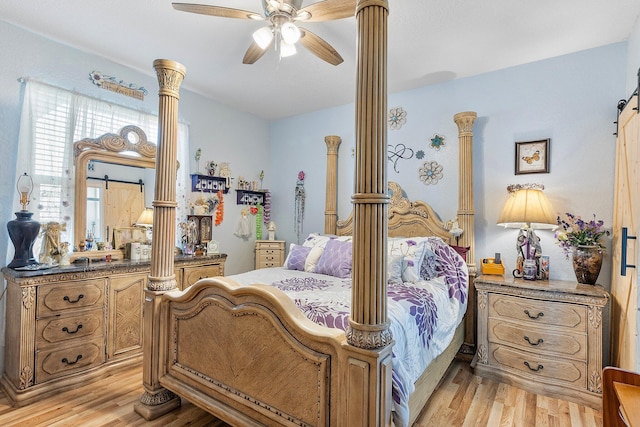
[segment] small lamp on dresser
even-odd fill
[[[517,240],[518,255],[517,266],[513,273],[515,277],[521,277],[528,280],[536,280],[540,273],[540,257],[542,253],[540,239],[534,234],[534,229],[547,229],[551,230],[557,227],[557,217],[551,204],[543,192],[544,186],[540,184],[519,184],[507,186],[509,196],[497,223],[507,228],[520,228]]]

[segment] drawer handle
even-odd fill
[[[538,339],[536,343],[532,342],[528,336],[524,336],[524,338],[530,345],[535,346],[536,346],[543,343],[543,339],[541,338]]]
[[[536,316],[532,316],[529,311],[525,309],[524,312],[530,319],[536,320],[539,318],[544,316],[544,314],[543,312],[539,312]]]
[[[64,296],[63,300],[64,300],[72,304],[74,304],[80,301],[84,296],[83,294],[79,294],[77,299],[72,301],[68,296]]]
[[[68,359],[67,358],[63,358],[61,361],[61,362],[66,364],[69,366],[76,364],[81,358],[82,360],[82,356],[80,353],[76,358],[76,360],[74,361],[68,361]]]
[[[532,368],[528,362],[526,361],[524,361],[524,365],[526,366],[532,371],[536,372],[542,369],[543,369],[543,365],[539,364],[538,364],[537,368]]]
[[[74,331],[70,331],[66,326],[62,328],[62,331],[67,333],[68,334],[74,334],[78,332],[83,326],[82,324],[79,324],[75,330]]]

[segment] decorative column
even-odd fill
[[[351,313],[346,331],[347,344],[363,349],[360,357],[350,357],[348,361],[347,387],[350,395],[345,425],[376,426],[391,426],[391,351],[393,339],[389,330],[387,307],[387,236],[388,220],[387,215],[389,199],[387,192],[387,34],[388,2],[384,0],[358,0],[356,7],[358,51],[357,56],[356,121],[356,179],[353,197],[353,247],[352,296]]]
[[[336,234],[337,226],[337,195],[336,186],[338,153],[339,147],[342,141],[339,136],[331,135],[325,137],[325,141],[327,148],[327,165],[326,169],[327,173],[326,186],[325,219],[325,224],[324,229],[326,234]]]
[[[462,247],[469,247],[467,254],[467,264],[469,268],[469,279],[471,283],[476,278],[475,248],[474,243],[475,239],[474,220],[475,213],[473,193],[473,166],[472,157],[473,125],[477,117],[476,112],[461,112],[454,115],[454,122],[458,125],[459,135],[459,168],[460,172],[458,210],[458,222],[463,231],[459,243]],[[465,318],[465,335],[461,353],[471,355],[475,354],[476,338],[476,317],[473,313],[476,309],[476,293],[470,292],[468,296],[468,314]],[[470,290],[473,288],[470,282]]]
[[[143,314],[144,331],[143,338],[143,382],[144,392],[139,401],[134,406],[135,411],[148,420],[154,419],[180,406],[180,398],[170,391],[160,386],[159,379],[161,374],[163,355],[160,351],[161,334],[159,328],[160,304],[162,293],[177,288],[174,270],[174,249],[165,242],[175,242],[176,205],[177,151],[179,89],[187,70],[183,65],[171,60],[157,59],[153,64],[157,74],[159,85],[159,112],[155,191],[153,204],[154,208],[152,252],[150,273],[148,277]]]

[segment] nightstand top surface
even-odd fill
[[[474,280],[476,286],[486,284],[504,286],[509,286],[520,289],[527,289],[539,291],[544,291],[582,295],[600,298],[608,298],[610,294],[600,285],[591,285],[581,284],[574,281],[546,280],[541,280],[531,281],[518,278],[508,277],[501,275],[481,275]]]

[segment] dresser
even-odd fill
[[[285,258],[285,241],[277,240],[257,240],[255,247],[255,269],[275,267],[280,267],[284,264]]]
[[[478,333],[478,345],[474,364],[475,374],[517,386],[533,393],[560,398],[596,408],[602,409],[602,313],[609,300],[609,294],[600,286],[584,285],[566,281],[528,281],[500,276],[484,275],[474,279],[477,293]]]
[[[20,406],[74,385],[104,376],[112,369],[132,363],[139,363],[142,356],[142,309],[144,301],[144,290],[150,270],[150,262],[133,262],[125,260],[111,263],[103,262],[33,271],[18,271],[7,268],[2,269],[7,288],[4,372],[0,381],[3,390],[13,404]],[[183,289],[201,278],[224,275],[225,253],[206,257],[175,257],[175,274],[179,287]]]

